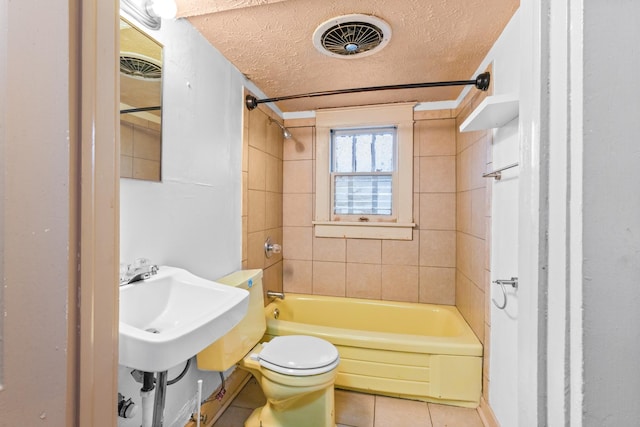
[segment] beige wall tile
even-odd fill
[[[249,269],[260,269],[265,267],[264,243],[266,236],[264,231],[260,231],[256,232],[249,232],[247,236],[247,265]]]
[[[421,266],[444,267],[456,267],[456,231],[420,230],[420,253],[419,260]]]
[[[266,147],[265,152],[281,160],[283,156],[283,141],[284,139],[283,132],[280,127],[276,124],[272,122],[268,122],[267,128],[266,139]]]
[[[456,247],[457,253],[456,262],[456,266],[459,271],[467,277],[471,277],[472,251],[472,244],[471,242],[472,236],[466,233],[458,232],[456,235]]]
[[[133,131],[133,155],[137,158],[141,158],[149,160],[160,161],[161,157],[161,147],[160,132],[135,127]]]
[[[367,239],[347,239],[347,262],[356,263],[381,264],[381,240]]]
[[[382,240],[382,263],[390,265],[410,265],[414,266],[419,264],[419,232],[416,230],[413,231],[413,240],[409,241],[389,240]]]
[[[418,136],[419,138],[420,156],[454,156],[456,153],[456,142],[455,119],[442,119],[440,120],[428,120],[417,122],[419,129]]]
[[[346,294],[345,282],[346,278],[346,263],[313,261],[313,294],[318,295],[345,296]]]
[[[469,277],[478,288],[483,289],[485,265],[484,254],[485,256],[484,240],[473,236],[471,236],[469,240],[471,247],[471,268]]]
[[[283,201],[281,193],[276,193],[266,192],[265,195],[266,200],[265,209],[265,228],[269,229],[274,228],[282,227],[282,215]]]
[[[375,420],[374,427],[432,427],[427,403],[423,402],[400,399],[382,396],[375,396]]]
[[[123,155],[133,157],[133,127],[132,125],[121,122],[120,127],[120,154]]]
[[[483,187],[471,191],[471,228],[470,232],[475,236],[484,239],[485,237],[486,213],[485,188]]]
[[[313,227],[283,227],[283,254],[284,258],[294,260],[313,260],[312,251]]]
[[[248,190],[248,233],[265,230],[266,226],[266,194],[264,191],[252,190]]]
[[[263,112],[256,109],[249,113],[249,137],[248,142],[250,147],[254,147],[263,152],[266,152],[266,139],[268,118]]]
[[[469,308],[470,316],[465,318],[482,344],[484,340],[485,323],[484,320],[485,315],[484,310],[485,305],[484,296],[484,292],[474,285],[470,287],[470,304]]]
[[[303,127],[301,128],[289,128],[293,138],[284,141],[284,152],[283,154],[284,160],[309,160],[313,159],[313,135],[315,127]]]
[[[147,160],[145,159],[133,158],[133,178],[140,179],[158,181],[160,180],[160,161]]]
[[[457,191],[467,191],[472,188],[471,181],[471,165],[472,159],[470,150],[466,149],[458,154],[456,160],[456,164],[457,172],[456,170],[457,182]]]
[[[266,191],[282,193],[282,173],[283,161],[271,155],[266,154],[265,157],[266,174],[265,175],[265,187]]]
[[[242,196],[242,207],[241,205],[242,215],[244,216],[248,215],[248,172],[242,172],[242,190],[241,188]]]
[[[313,189],[312,183],[313,177],[313,162],[310,160],[297,160],[293,161],[285,161],[283,165],[283,193],[312,193]]]
[[[248,246],[248,238],[247,225],[248,217],[246,216],[242,216],[242,260],[244,261],[248,259],[248,254],[247,250]]]
[[[323,238],[313,237],[313,259],[317,261],[323,261],[346,262],[346,239],[332,238]]]
[[[375,395],[370,395],[339,390],[335,390],[335,399],[336,423],[357,427],[374,427],[374,421]]]
[[[420,193],[418,193],[414,192],[413,201],[413,220],[417,225],[419,228],[419,224],[418,224],[420,216]]]
[[[265,301],[269,301],[266,296],[266,291],[270,290],[277,292],[282,292],[283,288],[283,265],[282,260],[264,269],[263,282],[263,291],[265,294]]]
[[[312,261],[302,261],[285,259],[283,263],[283,286],[284,292],[307,294],[312,294]]]
[[[486,136],[470,147],[471,155],[470,185],[472,189],[483,188],[486,184],[486,178],[481,177],[486,171],[486,144],[488,140],[488,136]]]
[[[382,265],[382,286],[381,299],[385,300],[413,302],[419,302],[419,291],[420,287],[419,272],[419,266],[389,265]]]
[[[313,194],[285,194],[283,196],[283,226],[311,226],[313,217]]]
[[[121,155],[120,158],[120,177],[127,178],[133,178],[133,157],[129,156]]]
[[[458,271],[457,270],[455,277],[455,304],[457,308],[468,323],[468,316],[470,316],[470,300],[468,288],[473,286],[469,279]]]
[[[420,157],[420,192],[456,192],[456,160],[455,156],[436,156],[432,157]]]
[[[414,161],[413,168],[414,166],[413,175],[413,189],[414,193],[419,193],[420,191],[420,157],[414,156]]]
[[[456,193],[420,193],[420,215],[419,226],[421,230],[429,229],[436,230],[456,230]]]
[[[377,264],[369,264],[347,263],[346,280],[346,296],[356,298],[381,299],[382,278],[381,277],[381,265]]]
[[[249,147],[249,162],[248,185],[248,190],[260,190],[265,191],[266,186],[267,154],[253,147]]]
[[[242,171],[245,172],[249,170],[248,161],[248,157],[249,146],[248,142],[249,138],[248,134],[248,130],[244,130],[242,131],[246,133],[243,135],[242,156]]]
[[[472,199],[470,191],[460,191],[456,193],[457,198],[456,209],[456,229],[461,232],[470,233],[471,231]]]
[[[452,305],[456,305],[456,273],[455,268],[420,267],[419,286],[419,302],[426,303]]]
[[[490,238],[491,234],[491,217],[485,217],[486,224],[485,229],[485,251],[484,249],[485,255],[485,269],[490,271],[491,267],[491,242]]]

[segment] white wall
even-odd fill
[[[584,2],[584,141],[583,162],[584,166],[583,189],[583,274],[582,278],[584,349],[584,426],[637,426],[640,418],[640,362],[640,287],[638,283],[640,272],[640,181],[638,134],[638,119],[640,115],[640,88],[633,81],[634,72],[640,68],[640,26],[636,23],[640,12],[640,2],[628,0],[615,2],[615,8],[605,2]]]
[[[518,359],[517,348],[518,302],[517,291],[507,286],[507,306],[503,311],[491,304],[491,324],[488,354],[490,358],[489,379],[489,402],[499,423],[504,426],[516,426],[518,414]],[[518,215],[519,167],[503,171],[501,181],[492,180],[491,255],[491,280],[506,279],[518,276]],[[519,94],[520,66],[519,60],[520,40],[519,12],[516,12],[478,69],[479,73],[492,63],[492,77],[494,88],[494,95]],[[519,120],[516,118],[503,127],[493,131],[492,168],[497,169],[519,161]],[[500,305],[503,301],[502,291],[498,285],[491,284],[491,297]]]
[[[199,276],[214,279],[241,268],[241,180],[243,85],[262,95],[185,20],[163,21],[161,30],[147,32],[164,46],[162,183],[157,183],[125,179],[120,181],[121,215],[121,261],[131,263],[135,258],[144,257],[159,265],[170,265],[184,268]],[[218,374],[198,371],[193,363],[189,373],[184,379],[168,388],[165,415],[165,426],[183,426],[195,408],[196,380],[204,378],[204,398],[220,384]],[[140,403],[139,384],[134,382],[127,367],[119,367],[119,391]],[[119,427],[140,426],[140,416],[130,420],[119,419]],[[170,380],[182,370],[182,365],[169,371]]]

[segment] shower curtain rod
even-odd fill
[[[282,101],[286,100],[313,97],[375,91],[388,90],[418,88],[453,86],[460,86],[473,85],[478,89],[484,91],[488,89],[490,82],[490,72],[480,73],[474,80],[466,80],[439,82],[418,83],[380,86],[358,88],[344,89],[320,92],[315,92],[304,94],[292,95],[272,98],[258,99],[252,95],[246,95],[245,100],[245,104],[248,109],[252,110],[256,108],[258,104]]]
[[[162,107],[160,106],[152,106],[148,107],[140,107],[121,110],[120,109],[120,114],[134,113],[138,112],[153,111],[157,111],[162,109]]]

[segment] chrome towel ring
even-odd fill
[[[501,287],[503,295],[503,303],[499,304],[496,300],[492,298],[493,304],[499,309],[505,309],[507,305],[507,296],[505,286],[509,285],[516,289],[518,288],[518,277],[511,277],[511,279],[499,279],[492,282],[497,284]]]

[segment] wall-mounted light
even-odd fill
[[[160,29],[161,25],[161,19],[174,19],[177,13],[177,6],[174,0],[121,0],[120,5],[121,9],[135,19],[141,24],[149,29],[156,30]]]

